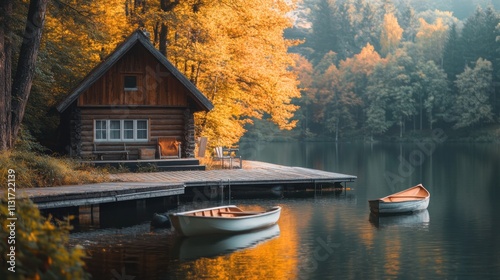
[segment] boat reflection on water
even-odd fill
[[[210,257],[217,256],[252,247],[280,236],[280,229],[277,223],[275,226],[259,230],[233,235],[207,235],[203,236],[181,237],[178,243],[178,256],[180,260],[191,260],[203,257]]]
[[[369,220],[371,224],[378,228],[381,228],[395,226],[411,227],[422,228],[428,228],[429,223],[430,221],[430,217],[427,209],[421,211],[410,214],[392,215],[386,216],[388,215],[381,215],[370,213]]]

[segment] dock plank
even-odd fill
[[[67,207],[87,205],[148,198],[184,194],[185,185],[179,184],[169,183],[135,182],[112,182],[108,183],[102,183],[40,188],[17,189],[18,198],[30,198],[41,209]]]
[[[76,206],[158,197],[184,194],[185,187],[198,187],[221,184],[242,185],[288,184],[303,183],[342,182],[352,182],[356,180],[356,176],[299,167],[291,167],[255,161],[244,160],[242,169],[229,169],[194,171],[177,171],[142,173],[124,173],[108,175],[111,182],[105,183],[39,188],[18,189],[17,193],[21,197],[27,197],[34,201],[40,209]],[[6,191],[1,190],[0,194]]]
[[[332,182],[351,182],[357,180],[356,176],[330,172],[300,167],[291,167],[261,162],[244,160],[244,169],[225,169],[198,171],[180,171],[166,172],[144,173],[124,173],[111,175],[112,179],[117,181],[132,182],[162,182],[181,183],[188,187],[203,186],[217,183],[222,181],[229,182],[233,185],[266,184],[287,183]]]

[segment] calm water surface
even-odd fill
[[[317,192],[303,198],[285,196],[280,198],[236,200],[230,202],[250,209],[261,209],[274,205],[282,205],[282,215],[277,227],[248,234],[223,238],[179,238],[169,229],[151,231],[146,220],[140,221],[135,225],[117,228],[104,228],[74,233],[71,238],[72,244],[82,244],[90,255],[87,261],[88,269],[95,279],[425,279],[500,279],[500,212],[497,207],[500,183],[500,145],[486,144],[441,144],[411,145],[308,143],[243,144],[244,158],[292,166],[301,166],[359,176],[357,182],[348,184],[348,193]],[[431,201],[428,210],[417,214],[392,217],[370,217],[367,200],[412,186],[421,182],[431,193]],[[178,209],[172,211],[219,205],[220,201],[185,203]]]

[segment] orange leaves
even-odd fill
[[[391,53],[398,47],[402,37],[403,30],[398,23],[397,18],[391,13],[385,14],[382,28],[380,38],[381,49],[381,53],[384,55]]]
[[[361,51],[360,53],[356,55],[352,58],[348,58],[340,63],[342,68],[349,68],[352,73],[357,74],[361,74],[370,75],[377,64],[383,60],[378,53],[377,53],[372,45],[368,43]]]
[[[203,40],[187,42],[185,38],[176,38],[169,47],[174,50],[169,57],[172,61],[186,61],[190,65],[199,65],[194,74],[191,68],[187,66],[185,74],[189,77],[195,74],[198,88],[205,93],[214,104],[216,108],[208,114],[199,116],[197,123],[201,126],[202,134],[216,139],[236,143],[245,131],[243,125],[251,122],[251,118],[261,118],[265,115],[270,115],[270,119],[283,129],[289,129],[296,124],[290,121],[297,107],[291,104],[292,98],[300,97],[297,78],[289,69],[294,63],[293,56],[287,53],[288,47],[294,43],[283,39],[283,30],[291,25],[291,20],[285,14],[291,10],[291,6],[284,1],[267,1],[263,0],[249,1],[237,0],[239,1],[208,1],[194,14],[182,9],[187,13],[181,15],[185,21],[175,23],[175,30],[197,29],[198,34],[203,34]],[[181,46],[181,42],[187,43],[188,48]]]
[[[420,28],[416,36],[416,44],[420,49],[424,56],[424,60],[432,60],[436,63],[439,64],[441,61],[445,43],[447,38],[447,33],[448,27],[443,24],[442,18],[437,18],[435,23],[431,24],[427,23],[424,19],[420,18]]]

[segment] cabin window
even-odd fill
[[[95,123],[95,140],[106,140],[107,138],[107,130],[106,126],[107,122],[102,120],[97,120]]]
[[[147,140],[148,132],[147,125],[147,121],[145,120],[137,120],[137,133],[136,133],[138,141],[139,140]]]
[[[138,90],[137,85],[137,76],[133,75],[127,75],[125,76],[124,77],[124,90],[127,91],[136,91]]]
[[[120,140],[121,138],[121,121],[117,120],[111,120],[110,123],[109,129],[110,131],[109,135],[111,140]]]
[[[124,139],[127,140],[133,140],[134,138],[134,121],[132,120],[124,120],[124,129],[123,134],[124,132]]]
[[[115,142],[136,141],[143,142],[148,140],[148,120],[95,120],[94,131],[94,140],[97,142]]]

